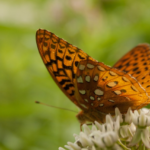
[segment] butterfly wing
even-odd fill
[[[80,49],[70,44],[64,40],[58,37],[54,34],[45,30],[39,29],[36,33],[36,40],[38,48],[39,51],[45,65],[51,75],[57,84],[63,92],[67,95],[69,99],[82,109],[82,106],[78,105],[78,101],[77,103],[74,93],[75,95],[75,86],[74,88],[75,77],[77,69],[78,63],[83,60],[92,60],[96,62],[93,58],[90,57]]]
[[[134,110],[143,106],[140,106],[144,104],[146,105],[149,99],[145,90],[141,86],[136,79],[126,73],[125,73],[114,68],[112,68],[99,62],[94,62],[89,60],[85,60],[80,62],[77,70],[76,79],[76,83],[77,89],[76,93],[78,98],[78,102],[82,104],[80,105],[85,105],[85,109],[90,110],[90,109],[97,110],[97,112],[101,112],[106,114],[109,113],[114,114],[114,111],[117,106],[123,114],[124,113],[128,110],[129,106],[133,110]],[[95,112],[95,120],[97,120],[98,116],[97,117]]]
[[[140,45],[135,48],[128,53],[113,66],[121,70],[120,71],[114,68],[107,66],[102,63],[98,62],[89,56],[78,48],[70,44],[64,40],[58,37],[54,34],[45,30],[39,29],[36,34],[36,39],[38,48],[41,56],[46,67],[53,78],[62,91],[67,95],[70,100],[83,110],[77,116],[81,123],[85,122],[86,120],[93,121],[103,121],[105,114],[109,113],[114,114],[115,107],[118,107],[124,114],[130,106],[134,110],[146,105],[149,101],[149,97],[147,96],[147,92],[150,86],[149,83],[149,71],[148,71],[150,67],[148,62],[149,58],[149,45]],[[102,118],[102,114],[104,114]]]
[[[130,74],[137,79],[140,84],[141,84],[143,88],[145,88],[148,94],[150,95],[150,46],[147,44],[140,44],[134,48],[122,57],[113,67],[114,67],[129,74]]]

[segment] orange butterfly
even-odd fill
[[[36,39],[38,48],[43,61],[52,77],[60,88],[66,95],[70,100],[82,110],[76,115],[81,124],[85,123],[87,121],[94,122],[95,120],[99,122],[104,122],[106,114],[110,113],[110,114],[114,115],[114,111],[117,106],[122,113],[126,113],[126,112],[130,106],[132,110],[143,108],[142,107],[150,103],[149,94],[150,96],[150,62],[150,49],[149,45],[145,44],[139,45],[133,49],[129,52],[114,65],[114,67],[110,67],[100,62],[98,62],[89,56],[80,49],[70,44],[64,40],[58,37],[54,34],[45,30],[39,29],[36,34]]]

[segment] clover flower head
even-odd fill
[[[115,115],[113,118],[110,114],[106,115],[106,122],[102,124],[98,123],[100,122],[95,121],[91,128],[88,125],[84,124],[83,127],[83,131],[80,132],[79,135],[74,135],[75,137],[75,143],[69,142],[65,146],[66,149],[60,147],[59,150],[67,150],[65,149],[72,150],[131,150],[131,146],[133,150],[137,149],[141,150],[150,148],[150,112],[146,109],[137,111],[137,110],[133,111],[129,108],[126,114],[121,114],[118,108],[115,111]]]

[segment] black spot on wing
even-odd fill
[[[136,71],[136,74],[140,74],[141,72],[142,71],[138,71],[137,73]]]
[[[149,70],[148,69],[148,67],[145,67],[145,71]]]
[[[64,60],[58,56],[56,56],[56,59],[62,61]]]
[[[123,59],[122,62],[124,62],[128,60],[130,58],[125,58],[127,59]]]
[[[146,88],[150,87],[150,85],[149,85],[147,86],[146,87]]]
[[[77,67],[79,62],[77,61],[75,61],[75,66]]]
[[[61,49],[65,48],[65,46],[62,46],[60,43],[59,46]]]
[[[66,84],[65,87],[62,87],[66,90],[67,90],[71,87],[75,87],[74,86],[73,84]]]
[[[125,64],[127,67],[131,65],[130,64],[129,62]]]
[[[42,43],[43,39],[44,38],[39,38],[39,41],[37,42]]]
[[[65,69],[72,70],[72,66],[67,66],[63,64],[63,68]]]
[[[70,54],[74,54],[75,52],[70,50],[69,48],[68,51]]]
[[[57,62],[56,60],[52,60],[51,58],[51,61],[44,64],[47,66],[51,66],[54,62],[55,65]]]
[[[63,51],[59,49],[58,50],[59,53],[63,53]]]
[[[82,57],[79,53],[78,56],[80,59],[84,59],[86,58]]]
[[[137,67],[133,69],[133,71],[137,71],[138,69],[138,67]]]
[[[135,54],[134,57],[135,57],[139,54]]]
[[[133,66],[135,66],[139,63],[134,63]]]
[[[53,44],[51,44],[51,48],[54,49],[55,49],[56,46]]]
[[[145,59],[140,60],[143,61],[145,61]]]
[[[43,44],[46,48],[47,44],[46,41],[45,43],[44,41]]]
[[[120,65],[116,68],[120,69],[124,66]]]
[[[75,74],[73,72],[72,74],[72,78],[74,79],[75,78]]]
[[[67,55],[66,58],[67,60],[71,60],[71,57]]]
[[[69,79],[62,79],[62,81],[58,82],[62,85],[63,85],[67,82],[71,82],[70,81]]]

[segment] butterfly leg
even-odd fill
[[[80,131],[82,131],[82,126],[83,124],[81,122],[80,127]]]
[[[81,123],[80,126],[80,131],[82,131],[82,127],[84,123]],[[96,123],[87,123],[86,125],[88,126]]]

